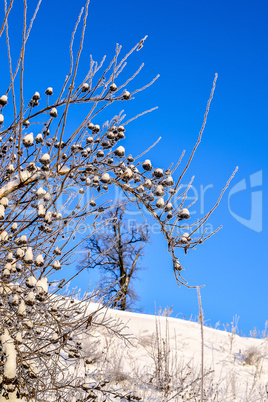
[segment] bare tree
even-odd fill
[[[128,120],[122,112],[107,121],[102,121],[100,113],[114,102],[128,102],[139,92],[153,83],[157,77],[147,85],[130,93],[127,87],[140,71],[142,66],[131,76],[119,85],[120,74],[125,69],[127,60],[135,50],[142,48],[145,37],[125,55],[121,56],[121,47],[117,44],[114,58],[106,65],[104,57],[99,65],[91,58],[88,72],[82,81],[76,85],[79,62],[82,50],[88,12],[89,0],[81,11],[71,37],[70,50],[70,68],[59,93],[54,95],[52,86],[47,87],[44,96],[36,91],[30,99],[25,99],[24,88],[25,49],[41,0],[37,1],[35,11],[29,20],[27,12],[27,0],[23,0],[24,7],[23,16],[22,45],[19,57],[14,64],[9,34],[9,16],[15,1],[4,0],[4,17],[0,27],[1,46],[7,47],[10,82],[5,84],[4,94],[0,98],[0,255],[1,267],[0,290],[1,299],[0,308],[1,331],[0,370],[1,400],[54,401],[73,401],[90,399],[90,392],[104,393],[107,398],[115,392],[107,384],[95,379],[91,382],[93,375],[89,375],[86,368],[87,354],[81,350],[79,337],[84,331],[101,324],[110,327],[116,335],[121,331],[110,322],[97,323],[98,311],[89,312],[88,307],[89,296],[78,302],[71,297],[61,297],[62,289],[86,267],[81,267],[80,272],[73,272],[71,268],[76,263],[76,251],[82,242],[73,237],[86,227],[91,228],[89,237],[102,228],[95,225],[96,218],[110,207],[103,196],[114,186],[120,188],[128,199],[136,204],[139,208],[144,207],[159,224],[172,258],[177,283],[188,286],[186,281],[181,275],[182,268],[178,260],[177,250],[181,248],[187,251],[210,237],[204,234],[197,236],[198,230],[206,221],[218,204],[227,184],[212,210],[197,222],[187,226],[190,234],[185,235],[183,222],[190,217],[188,206],[184,206],[188,189],[181,191],[181,182],[201,139],[216,83],[215,79],[205,114],[204,123],[195,146],[189,159],[176,181],[172,178],[182,159],[169,169],[153,168],[149,159],[143,159],[144,153],[134,158],[126,153],[125,148],[118,143],[125,137],[127,125],[137,117]],[[72,117],[73,105],[88,104],[88,113],[78,119],[76,129],[67,134],[66,128]],[[83,26],[78,51],[74,55],[73,42],[79,23]]]
[[[136,277],[136,273],[140,268],[140,260],[143,255],[143,250],[145,245],[149,239],[149,232],[147,226],[136,221],[127,218],[126,212],[124,206],[118,206],[107,213],[103,219],[108,221],[103,229],[97,232],[87,240],[87,248],[89,251],[89,256],[86,261],[87,266],[91,269],[98,269],[102,275],[99,283],[98,288],[102,290],[107,289],[107,293],[102,296],[106,304],[111,299],[111,307],[116,307],[122,310],[130,310],[134,304],[138,299],[133,283]],[[113,298],[114,294],[117,297]]]

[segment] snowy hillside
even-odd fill
[[[200,376],[201,358],[201,343],[200,324],[175,318],[157,317],[148,315],[118,311],[109,309],[100,313],[97,322],[109,322],[111,327],[117,328],[124,326],[123,332],[127,337],[129,341],[116,337],[102,325],[95,325],[87,336],[83,336],[82,346],[84,350],[91,349],[93,359],[88,363],[89,384],[92,378],[102,376],[102,381],[109,381],[113,385],[113,389],[126,395],[125,400],[160,401],[200,401],[200,394],[201,380]],[[242,337],[232,333],[204,327],[204,356],[205,364],[204,373],[204,401],[267,401],[266,385],[268,381],[268,339],[258,339]],[[96,311],[96,305],[92,303],[90,309]],[[105,400],[104,396],[97,396],[99,401]],[[107,400],[114,397],[109,395]]]

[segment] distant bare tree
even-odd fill
[[[130,310],[138,298],[135,290],[133,284],[137,271],[141,268],[139,263],[142,256],[144,247],[149,239],[149,234],[147,226],[127,219],[126,211],[124,206],[117,206],[105,215],[104,219],[108,221],[103,229],[97,232],[87,240],[87,245],[89,252],[89,256],[86,261],[87,265],[90,269],[98,269],[102,275],[98,287],[102,290],[107,289],[107,294],[103,297],[106,303],[111,300],[111,307],[117,307],[121,310]],[[117,295],[115,299],[111,297]]]

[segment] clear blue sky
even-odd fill
[[[166,168],[170,163],[177,160],[182,150],[186,150],[185,161],[194,144],[203,120],[203,116],[215,73],[220,74],[203,139],[189,171],[187,179],[195,175],[194,186],[200,198],[203,187],[210,186],[204,196],[204,207],[205,213],[213,205],[226,181],[238,164],[239,170],[218,208],[208,221],[213,228],[223,224],[223,229],[207,242],[186,256],[181,253],[181,262],[186,268],[184,275],[191,285],[205,284],[202,295],[204,313],[208,324],[231,322],[234,315],[240,316],[239,327],[246,334],[255,327],[261,331],[268,317],[267,287],[268,283],[267,258],[267,167],[267,95],[268,91],[267,70],[267,24],[268,4],[265,0],[250,1],[240,0],[208,1],[152,0],[91,0],[87,30],[81,66],[81,76],[86,73],[90,54],[98,61],[105,54],[112,57],[116,42],[120,43],[126,52],[144,36],[148,35],[144,48],[130,59],[128,70],[131,74],[142,61],[146,64],[136,81],[130,86],[131,90],[146,83],[159,73],[161,77],[152,87],[137,96],[125,109],[129,117],[153,106],[159,106],[158,110],[134,122],[128,129],[124,146],[134,155],[145,149],[161,135],[162,141],[149,153],[153,163]],[[72,30],[84,0],[43,0],[26,52],[26,96],[30,97],[36,89],[42,93],[48,85],[59,89],[69,67],[68,46]],[[152,236],[144,263],[147,269],[140,273],[140,279],[136,285],[141,298],[141,305],[145,313],[154,313],[155,306],[174,306],[174,315],[190,317],[199,315],[196,291],[177,287],[173,276],[172,265],[160,236]],[[23,4],[15,0],[19,7],[9,22],[13,27],[13,46],[16,51],[19,29],[19,8]],[[233,216],[228,208],[228,196],[233,187],[240,182],[248,187],[240,192],[233,190],[230,205]],[[201,198],[194,207],[197,216],[203,215]],[[250,175],[260,171],[259,175],[251,178],[254,188],[250,189]],[[2,70],[1,91],[5,91],[3,84],[6,74]],[[88,273],[83,276],[80,286],[90,278]],[[263,199],[263,209],[260,201],[261,195]],[[238,216],[244,218],[243,224]]]

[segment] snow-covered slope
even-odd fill
[[[117,389],[133,396],[128,400],[159,401],[200,401],[201,377],[201,335],[199,323],[174,318],[158,317],[141,314],[117,311],[108,309],[100,313],[98,321],[106,325],[94,326],[87,336],[83,336],[83,349],[92,349],[92,360],[89,365],[89,373],[95,374],[96,370],[103,376],[103,380],[109,381]],[[268,365],[268,339],[258,339],[242,337],[232,333],[204,327],[204,401],[267,401]],[[115,337],[113,330],[117,331],[121,326],[121,332],[126,335],[127,341],[122,337]],[[95,310],[97,305],[91,304],[90,309]]]

